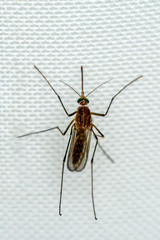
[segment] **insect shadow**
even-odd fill
[[[115,98],[127,87],[137,80],[143,76],[140,76],[133,80],[125,86],[112,97],[105,113],[100,113],[90,112],[90,109],[86,106],[89,102],[88,96],[94,91],[101,86],[110,81],[107,81],[98,86],[85,96],[84,94],[83,81],[83,66],[81,66],[81,95],[74,89],[69,85],[63,82],[64,84],[68,86],[80,96],[77,101],[80,105],[76,111],[72,113],[68,113],[60,97],[50,83],[38,68],[34,66],[36,70],[40,73],[45,80],[57,96],[64,110],[68,117],[75,115],[74,119],[71,121],[64,132],[57,126],[57,127],[50,128],[45,130],[30,133],[23,135],[17,137],[20,138],[34,134],[38,134],[56,129],[64,136],[71,127],[70,134],[67,146],[63,160],[61,179],[60,195],[59,206],[59,215],[62,215],[61,212],[62,194],[63,184],[64,168],[66,159],[67,157],[67,166],[70,171],[74,171],[78,172],[83,170],[85,167],[88,159],[88,155],[90,146],[91,134],[92,132],[96,141],[93,152],[91,160],[91,192],[94,217],[97,220],[94,201],[93,182],[93,162],[97,146],[98,144],[102,151],[111,162],[114,163],[114,161],[109,155],[101,146],[99,143],[98,138],[101,137],[103,138],[104,136],[98,128],[93,124],[92,119],[92,115],[104,117],[108,114],[110,108]]]

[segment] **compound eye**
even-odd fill
[[[82,99],[83,98],[79,98],[77,101],[78,104]]]
[[[87,98],[84,99],[89,103],[89,99]]]

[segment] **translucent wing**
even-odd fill
[[[87,162],[89,150],[91,137],[91,131],[89,130],[81,131],[77,131],[77,129],[74,129],[71,142],[69,151],[68,156],[67,166],[70,171],[79,171],[83,170]]]

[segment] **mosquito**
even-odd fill
[[[64,174],[64,168],[67,157],[67,168],[71,171],[81,172],[85,168],[88,158],[89,151],[91,138],[92,133],[95,139],[95,144],[91,160],[91,193],[93,210],[95,221],[97,219],[94,200],[93,177],[93,162],[97,146],[98,144],[100,148],[109,160],[114,164],[114,161],[107,152],[103,149],[99,143],[99,137],[105,138],[100,130],[93,124],[92,119],[92,115],[106,117],[114,100],[122,91],[134,82],[143,77],[142,75],[133,80],[125,86],[112,97],[105,113],[99,113],[91,112],[87,106],[89,102],[88,96],[96,90],[96,89],[110,81],[110,80],[105,82],[94,88],[91,92],[86,95],[84,94],[83,77],[83,66],[81,66],[81,95],[74,89],[69,85],[61,81],[62,82],[73,90],[77,94],[79,95],[77,102],[80,105],[77,110],[72,113],[68,113],[60,97],[53,87],[40,70],[35,66],[33,67],[38,71],[48,84],[57,96],[64,110],[68,117],[75,115],[74,119],[71,121],[64,132],[57,126],[57,127],[50,128],[45,130],[34,132],[29,133],[24,135],[18,136],[20,138],[31,135],[36,134],[42,133],[56,129],[64,136],[70,128],[70,134],[68,142],[63,160],[61,178],[60,194],[59,207],[59,215],[62,215],[61,211],[62,199],[63,180]]]

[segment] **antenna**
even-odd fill
[[[76,93],[81,97],[79,93],[73,88],[68,84],[64,82],[61,80],[59,81],[61,82],[69,87]]]
[[[83,83],[83,66],[81,66],[81,76],[82,86],[82,90],[81,95],[84,96]]]
[[[90,95],[92,93],[98,88],[107,83],[111,81],[112,79],[109,80],[104,82],[96,87],[89,93],[88,93],[86,97]]]

